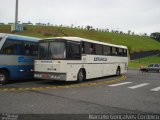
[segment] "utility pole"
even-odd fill
[[[18,23],[18,0],[16,0],[16,4],[15,13],[15,29],[16,31],[16,27]]]
[[[19,5],[18,0],[14,0],[16,1],[15,8],[15,22],[16,23],[12,24],[11,29],[12,32],[20,32],[24,30],[24,28],[23,24],[19,24],[18,21],[18,3]]]

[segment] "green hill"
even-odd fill
[[[128,47],[132,52],[137,51],[141,51],[156,50],[160,50],[160,42],[156,41],[153,39],[149,37],[140,36],[136,35],[130,35],[122,34],[107,32],[91,31],[82,29],[74,28],[61,27],[53,26],[25,26],[25,31],[23,32],[15,33],[17,34],[29,36],[44,38],[48,37],[67,36],[74,36],[79,37],[86,38],[99,41],[111,43],[120,45],[124,45]],[[10,33],[10,25],[0,25],[0,32]]]

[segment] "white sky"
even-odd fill
[[[153,32],[160,32],[160,0],[19,0],[19,21],[26,22],[30,21],[33,23],[41,22],[42,23],[46,23],[50,22],[52,24],[58,24],[69,25],[73,24],[77,26],[83,26],[90,25],[96,28],[107,28],[116,30],[121,30],[125,32],[129,30],[133,31],[136,33],[147,33],[149,34]],[[0,23],[2,22],[6,23],[10,22],[14,22],[15,12],[15,0],[0,0]]]

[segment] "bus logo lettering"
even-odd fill
[[[52,60],[42,60],[41,63],[52,63]]]
[[[35,60],[32,58],[24,58],[23,56],[19,56],[21,57],[18,57],[18,62],[22,63],[25,62],[33,62]]]

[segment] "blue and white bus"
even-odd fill
[[[36,59],[38,48],[38,43],[39,39],[38,38],[28,37],[18,35],[14,35],[10,34],[0,33],[0,82],[1,84],[5,84],[11,79],[21,79],[26,78],[24,79],[33,78],[33,64],[35,57]]]

